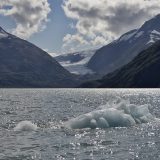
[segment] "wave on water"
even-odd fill
[[[36,131],[38,128],[36,124],[34,124],[30,121],[22,121],[18,123],[14,129],[14,131]]]
[[[138,105],[132,104],[128,101],[119,99],[114,102],[112,101],[103,106],[100,106],[98,109],[91,112],[77,117],[70,120],[64,124],[65,127],[73,129],[78,129],[89,128],[93,129],[98,128],[120,127],[127,127],[132,126],[136,124],[146,123],[154,121],[158,119],[150,113],[149,108],[150,105],[148,104],[142,105]]]

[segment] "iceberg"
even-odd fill
[[[117,102],[109,103],[103,106],[100,106],[98,109],[86,114],[78,116],[77,118],[74,118],[68,121],[64,124],[65,127],[73,129],[78,129],[89,128],[93,129],[98,128],[120,127],[129,127],[138,124],[151,122],[156,120],[157,118],[150,113],[149,109],[150,105],[149,104],[141,105],[131,104],[127,101],[120,101],[119,98]]]
[[[33,122],[27,121],[22,121],[18,123],[14,129],[14,131],[36,131],[38,129],[37,125],[32,123]]]

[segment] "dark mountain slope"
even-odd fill
[[[88,68],[89,68],[95,72],[100,74],[104,74],[104,75],[113,71],[128,63],[136,56],[142,51],[150,46],[160,39],[160,15],[156,16],[150,20],[144,23],[141,28],[128,32],[121,36],[120,38],[113,42],[105,46],[98,50],[97,51],[93,56],[88,63]]]
[[[0,87],[72,87],[78,84],[74,78],[75,77],[66,70],[55,60],[52,57],[42,50],[34,45],[26,41],[12,35],[6,32],[1,28],[0,29]]]
[[[106,88],[155,88],[160,87],[160,40],[153,45],[147,49],[143,51],[137,56],[129,63],[121,68],[109,74],[102,79],[101,80],[89,82],[82,85],[82,87],[93,88],[91,87]]]

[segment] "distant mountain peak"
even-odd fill
[[[57,87],[55,88],[62,87],[69,87],[78,86],[76,85],[80,83],[79,82],[76,77],[71,74],[66,70],[53,58],[44,51],[36,46],[25,40],[19,38],[13,35],[8,33],[1,28],[0,29],[0,87],[3,88],[9,88],[7,87],[16,88],[21,88],[36,87],[40,88]]]
[[[111,72],[117,69],[131,61],[135,56],[143,50],[147,48],[157,41],[160,40],[160,13],[153,18],[147,21],[138,29],[130,31],[124,34],[119,38],[113,42],[103,47],[96,51],[96,52],[93,56],[89,61],[87,65],[87,67],[97,73],[104,74],[110,73]]]
[[[158,14],[152,19],[160,19],[160,14]]]
[[[152,32],[154,30],[160,31],[160,14],[157,15],[151,19],[145,22],[140,29],[141,30],[145,31],[146,32]]]
[[[96,87],[105,88],[160,88],[160,76],[159,72],[160,64],[160,41],[157,41],[157,42],[145,50],[144,50],[137,55],[131,62],[126,65],[105,76],[100,80],[88,82],[80,86],[83,87],[92,88]]]

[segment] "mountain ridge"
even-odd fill
[[[81,85],[81,87],[86,88],[95,88],[93,87],[102,88],[155,88],[160,87],[160,76],[159,72],[160,64],[160,40],[156,42],[151,46],[147,49],[138,54],[133,60],[119,69],[113,72],[108,74],[101,79],[100,80],[88,82]]]
[[[97,50],[90,60],[87,65],[90,69],[97,73],[103,74],[104,75],[108,73],[112,72],[115,70],[131,61],[134,57],[138,55],[138,53],[142,51],[150,46],[155,42],[159,40],[160,40],[160,14],[153,18],[148,21],[147,21],[138,29],[133,30],[126,33],[121,36],[116,40],[109,44]]]
[[[19,38],[13,35],[8,33],[1,28],[3,27],[0,28],[1,34],[7,34],[6,38],[4,36],[0,38],[0,87],[20,88],[25,87],[25,88],[32,87],[40,88],[51,87],[55,88],[62,87],[72,87],[77,85],[78,83],[75,77],[66,70],[52,57],[46,52],[42,50],[33,44],[25,40]]]

